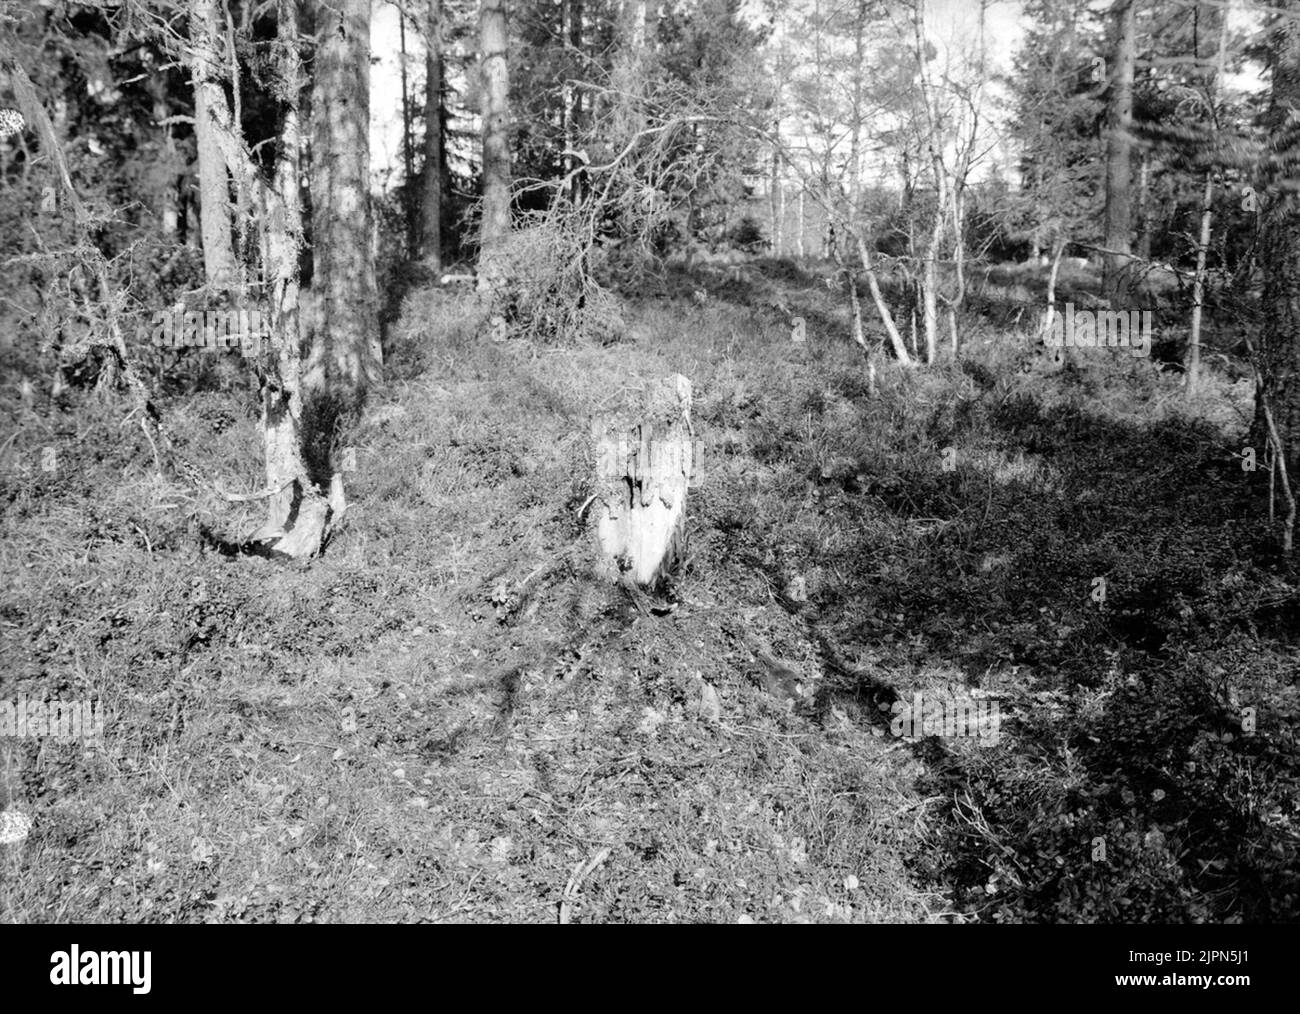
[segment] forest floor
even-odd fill
[[[0,801],[34,819],[26,845],[0,851],[0,919],[7,921],[656,921],[1293,920],[1300,911],[1296,676],[1300,613],[1296,573],[1278,563],[1267,521],[1268,473],[1241,469],[1252,387],[1241,370],[1212,372],[1195,400],[1157,362],[1102,348],[1061,369],[1031,352],[1026,318],[971,317],[960,362],[911,372],[881,362],[872,391],[862,356],[847,339],[843,300],[818,273],[763,261],[743,273],[668,277],[661,290],[626,305],[623,341],[574,348],[490,340],[453,291],[413,291],[390,334],[389,377],[354,436],[347,519],[322,558],[305,567],[213,551],[204,530],[234,539],[259,525],[258,505],[233,505],[157,477],[146,441],[115,398],[75,392],[28,410],[6,389],[0,533],[0,699],[102,700],[108,715],[102,742],[0,738]],[[707,451],[688,505],[689,555],[670,589],[671,612],[646,614],[595,578],[585,505],[593,485],[588,418],[673,371],[694,382],[694,426]],[[255,407],[244,385],[174,399],[166,416],[190,455],[230,490],[261,486]],[[916,694],[974,694],[1000,708],[993,740],[896,735],[887,708]],[[1012,275],[988,277],[984,300],[1028,283]],[[780,303],[805,320],[807,341],[795,342]],[[773,679],[773,658],[799,678]]]

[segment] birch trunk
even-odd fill
[[[911,366],[914,362],[909,355],[895,323],[891,312],[883,296],[875,274],[867,244],[861,235],[854,233],[859,254],[866,276],[870,293],[888,337],[896,359],[904,365]]]
[[[1200,379],[1200,345],[1207,258],[1211,235],[1214,183],[1213,169],[1206,169],[1195,272],[1193,284],[1193,304],[1186,367],[1186,389],[1189,394],[1196,394]],[[1206,100],[1217,132],[1218,122],[1217,86],[1224,73],[1226,63],[1228,27],[1228,10],[1220,12],[1219,36],[1215,69],[1206,86]],[[1143,164],[1145,182],[1146,159]]]
[[[1214,191],[1213,172],[1208,170],[1205,174],[1195,272],[1193,282],[1193,301],[1186,364],[1186,389],[1189,394],[1195,394],[1199,386],[1200,374],[1200,345],[1207,257],[1211,236],[1212,203]]]
[[[479,21],[480,39],[479,67],[482,78],[482,121],[483,205],[480,238],[479,271],[479,289],[497,289],[505,279],[500,278],[499,249],[509,236],[511,167],[509,140],[508,71],[506,20],[503,0],[481,0]]]

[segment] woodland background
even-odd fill
[[[1300,466],[1300,3],[1190,0],[945,5],[919,0],[583,0],[402,3],[403,108],[370,105],[371,0],[0,1],[0,363],[0,699],[103,700],[110,718],[102,742],[0,737],[0,805],[32,817],[31,838],[0,856],[0,915],[8,921],[1294,921],[1299,907],[1295,495]],[[654,589],[603,580],[586,510],[597,487],[589,426],[671,373],[690,378],[702,457],[687,501],[685,557]],[[916,693],[977,694],[1001,707],[999,744],[891,734],[889,706]],[[1152,353],[1044,347],[1053,316],[1069,309],[1154,312]],[[266,326],[257,352],[157,345],[159,315],[258,309]],[[376,116],[402,116],[402,169],[387,189],[375,188],[367,139]],[[999,63],[995,25],[1010,15],[1022,28],[1013,61]]]

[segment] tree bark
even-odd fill
[[[850,131],[850,152],[847,170],[849,174],[847,221],[849,234],[856,237],[860,235],[859,213],[861,202],[861,157],[862,109],[864,65],[864,42],[866,11],[865,0],[858,0],[854,24],[854,70],[852,92],[852,123]],[[855,272],[846,265],[840,250],[839,238],[831,247],[835,262],[844,273],[851,306],[853,339],[869,357],[869,347],[866,340]],[[773,175],[775,180],[776,167],[774,162]]]
[[[159,126],[162,133],[161,147],[164,170],[163,184],[158,195],[158,209],[162,234],[168,241],[176,241],[179,235],[180,213],[180,191],[178,185],[181,175],[177,149],[172,126],[165,122],[170,116],[167,92],[166,79],[160,75],[149,80],[147,86],[152,102],[152,110],[155,124]]]
[[[657,17],[657,12],[649,10],[656,5],[645,0],[622,0],[620,15],[621,25],[620,36],[634,52],[642,50],[647,43],[647,30],[651,17]]]
[[[571,179],[575,168],[576,148],[574,109],[574,88],[568,68],[566,59],[559,63],[561,103],[561,138],[563,149],[563,166],[566,179]],[[571,0],[560,0],[560,33],[562,48],[568,44],[572,29],[573,5]]]
[[[595,518],[598,545],[608,563],[610,576],[652,588],[662,581],[683,555],[687,491],[695,465],[691,420],[691,383],[686,377],[675,374],[650,385],[643,408],[637,414],[618,413],[593,421],[592,433],[596,454]]]
[[[938,254],[943,232],[944,214],[941,195],[936,195],[940,203],[936,209],[930,240],[927,249],[921,278],[922,292],[922,314],[925,350],[925,361],[927,365],[933,365],[937,359],[938,331],[938,295],[937,291],[938,279]]]
[[[482,213],[480,234],[479,289],[496,289],[501,283],[498,261],[499,249],[510,234],[510,216],[511,158],[509,132],[507,32],[504,0],[481,0],[479,14],[480,48],[479,66],[482,79]]]
[[[1133,87],[1136,52],[1136,0],[1116,0],[1112,8],[1117,31],[1107,116],[1107,147],[1105,191],[1105,246],[1108,252],[1104,255],[1103,294],[1114,308],[1119,308],[1128,302],[1131,285],[1131,182]]]
[[[1195,274],[1193,284],[1193,304],[1186,365],[1186,389],[1189,394],[1196,394],[1200,379],[1200,344],[1208,250],[1210,245],[1214,189],[1214,173],[1212,168],[1207,168],[1205,173]],[[1215,68],[1206,81],[1206,102],[1210,119],[1217,135],[1219,127],[1219,113],[1217,99],[1217,88],[1226,66],[1228,27],[1227,10],[1220,12],[1219,36]],[[1146,159],[1143,164],[1145,181]]]
[[[575,77],[585,77],[585,68],[583,62],[583,28],[584,6],[583,0],[567,0],[570,13],[567,42],[575,57]],[[582,86],[570,84],[571,113],[570,130],[576,134],[582,128],[584,109]],[[570,183],[570,199],[575,205],[580,202],[583,196],[584,175],[580,173],[573,176]],[[567,145],[572,148],[572,142]]]
[[[856,243],[867,279],[870,293],[890,342],[891,348],[897,360],[904,365],[910,366],[914,363],[907,351],[889,308],[884,298],[874,271],[868,247],[860,233],[855,233]]]
[[[1150,191],[1151,159],[1149,152],[1142,151],[1139,161],[1137,213],[1137,242],[1136,247],[1137,257],[1144,262],[1149,262],[1151,253],[1151,224]]]
[[[869,347],[866,340],[863,322],[863,318],[855,273],[845,261],[837,243],[833,249],[835,264],[843,272],[846,286],[850,298],[852,329],[852,335],[854,342],[869,356]]]
[[[262,420],[267,488],[276,491],[268,501],[268,519],[264,529],[274,540],[274,550],[294,558],[307,558],[319,553],[329,525],[331,505],[337,517],[344,509],[341,479],[334,479],[331,504],[311,479],[303,453],[303,403],[299,335],[299,255],[302,239],[302,213],[299,191],[301,138],[299,110],[302,70],[298,50],[297,0],[280,0],[278,14],[279,72],[286,109],[277,156],[273,193],[264,193],[267,208],[265,273],[271,285],[272,349],[277,369],[262,390]]]
[[[1054,322],[1056,310],[1055,306],[1056,288],[1059,275],[1059,269],[1066,243],[1063,239],[1057,241],[1053,250],[1046,297],[1047,305],[1041,338],[1046,336],[1050,332]]]
[[[1186,364],[1186,389],[1189,394],[1194,394],[1199,386],[1200,372],[1200,344],[1207,257],[1211,236],[1211,225],[1214,189],[1213,172],[1208,169],[1205,174],[1202,200],[1195,272],[1193,282],[1193,298]]]
[[[801,183],[798,197],[797,214],[796,255],[801,261],[806,257],[805,238],[805,230],[806,226],[805,215],[805,190]]]
[[[1047,291],[1047,308],[1044,316],[1042,329],[1037,343],[1047,346],[1052,350],[1047,354],[1053,365],[1059,367],[1065,364],[1067,353],[1063,346],[1059,347],[1050,344],[1048,340],[1054,325],[1056,314],[1055,300],[1059,269],[1066,243],[1063,238],[1057,241],[1053,249]]]
[[[299,196],[299,153],[301,148],[299,114],[302,74],[299,50],[298,0],[279,0],[277,8],[277,95],[284,108],[284,120],[277,150],[274,179],[269,184],[252,160],[223,90],[218,89],[208,110],[213,140],[218,144],[225,164],[264,212],[261,220],[263,272],[269,286],[269,350],[256,358],[262,383],[262,424],[267,484],[267,523],[244,541],[263,545],[275,553],[295,558],[308,558],[320,552],[331,522],[344,508],[341,480],[334,476],[328,500],[311,477],[303,450],[303,406],[299,343],[299,255],[302,239],[302,220]],[[197,53],[197,59],[215,61],[216,50]]]
[[[429,0],[426,36],[426,62],[424,163],[421,194],[421,256],[433,274],[441,274],[443,268],[441,243],[444,196],[447,190],[448,173],[444,142],[445,120],[443,97],[445,77],[443,59],[443,0]]]
[[[369,116],[370,0],[314,0],[318,38],[313,86],[312,202],[313,294],[317,309],[317,321],[306,378],[307,387],[317,395],[328,391],[346,413],[359,412],[368,389],[379,380],[383,364],[379,336],[369,177]]]
[[[407,53],[404,11],[399,6],[399,61],[403,134],[403,166],[404,170],[403,207],[406,214],[406,257],[411,258],[415,256],[418,241],[414,186],[414,160],[412,130],[412,104],[408,88]]]
[[[774,150],[771,155],[769,185],[769,204],[771,247],[771,255],[777,258],[781,257],[782,237],[781,208],[782,202],[779,196],[779,191],[781,186],[779,173],[780,169],[779,150]],[[775,128],[779,138],[779,118]]]
[[[1272,139],[1268,172],[1270,185],[1262,209],[1259,263],[1264,267],[1263,323],[1257,353],[1256,417],[1251,437],[1258,447],[1270,438],[1269,430],[1276,432],[1275,448],[1290,477],[1300,476],[1300,199],[1292,183],[1300,169],[1294,142],[1294,111],[1300,108],[1300,31],[1296,31],[1300,2],[1286,0],[1273,26],[1271,36],[1272,92],[1266,120]]]
[[[214,137],[211,117],[214,106],[227,104],[221,80],[220,30],[216,0],[192,0],[189,20],[192,54],[190,66],[194,95],[195,123],[200,201],[199,213],[205,275],[208,286],[225,290],[237,284],[233,240],[228,167],[219,144]]]
[[[922,270],[922,311],[925,342],[925,362],[931,366],[937,359],[938,333],[938,262],[946,221],[949,191],[948,176],[941,152],[940,124],[938,110],[933,103],[924,30],[924,0],[917,0],[913,12],[913,21],[920,99],[925,110],[926,128],[925,141],[929,150],[936,191],[936,204],[930,238]]]

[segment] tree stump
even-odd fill
[[[593,500],[599,546],[610,567],[611,576],[649,588],[659,585],[683,555],[686,500],[693,464],[693,432],[690,419],[691,383],[685,376],[675,374],[649,385],[642,408],[614,413],[593,419],[592,428],[596,461],[596,492]]]

